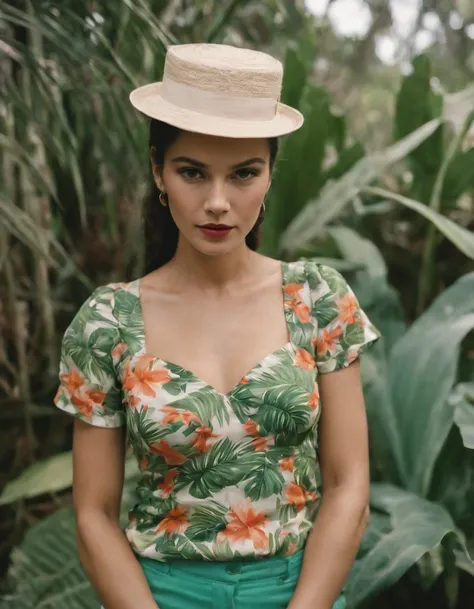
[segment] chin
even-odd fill
[[[234,242],[227,241],[227,242],[216,240],[216,243],[210,242],[205,242],[205,238],[198,241],[194,240],[190,242],[193,248],[203,255],[208,256],[220,256],[225,255],[235,249],[239,247],[239,244],[234,241]]]

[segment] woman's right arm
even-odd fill
[[[106,609],[157,609],[157,605],[152,595],[141,567],[120,527],[119,516],[124,477],[125,443],[124,426],[110,429],[93,426],[80,420],[75,420],[73,442],[73,497],[76,520],[76,528],[79,556],[84,569]]]

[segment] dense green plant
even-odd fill
[[[474,413],[471,384],[457,384],[461,341],[474,327],[474,273],[463,277],[441,295],[398,339],[388,353],[367,354],[364,360],[365,390],[371,435],[372,459],[371,521],[357,562],[351,574],[349,588],[350,601],[355,605],[376,592],[394,583],[417,562],[427,578],[445,571],[447,597],[453,607],[457,596],[450,583],[457,573],[453,565],[474,574],[474,563],[466,547],[474,548],[473,526],[470,522],[474,506],[474,495],[471,484],[474,479],[474,460],[472,436]]]
[[[304,44],[300,49],[290,51],[286,58],[286,83],[288,99],[300,108],[305,115],[308,126],[284,142],[280,166],[274,183],[263,247],[270,254],[291,257],[302,255],[340,256],[340,241],[335,245],[328,228],[341,223],[375,239],[384,250],[392,275],[399,270],[403,286],[408,280],[418,294],[414,308],[419,315],[436,293],[434,282],[434,263],[445,266],[446,281],[451,282],[468,267],[467,261],[454,257],[454,265],[447,265],[441,257],[447,253],[443,241],[448,241],[470,259],[474,259],[474,238],[470,229],[474,222],[472,198],[474,150],[469,134],[474,120],[474,101],[469,91],[457,108],[450,102],[449,112],[444,112],[445,96],[433,90],[430,61],[424,56],[415,57],[412,73],[403,79],[395,104],[394,133],[395,143],[385,150],[366,155],[361,145],[348,142],[344,118],[335,114],[325,93],[310,79],[306,61],[307,49]],[[410,240],[422,240],[422,244],[410,249]],[[396,166],[390,179],[386,179],[386,169]],[[392,188],[381,188],[386,181]],[[455,116],[459,130],[452,121]],[[393,207],[394,201],[403,207]],[[378,181],[377,189],[371,185]]]
[[[432,92],[429,65],[424,57],[415,61],[413,73],[404,79],[396,104],[395,143],[376,154],[366,154],[363,145],[350,139],[345,117],[334,109],[326,90],[311,79],[315,48],[311,37],[301,36],[286,50],[283,101],[299,107],[306,116],[306,127],[283,141],[280,161],[269,201],[263,247],[265,253],[290,258],[306,255],[323,258],[349,275],[363,306],[384,335],[375,357],[364,357],[364,374],[372,444],[372,518],[348,585],[352,606],[398,581],[405,572],[428,588],[442,572],[449,603],[454,604],[460,568],[473,576],[474,434],[472,385],[459,382],[467,357],[458,362],[461,341],[474,325],[474,278],[468,274],[446,290],[408,330],[398,292],[386,280],[395,263],[384,246],[382,254],[367,236],[374,234],[383,247],[385,235],[370,229],[408,222],[411,234],[422,237],[423,270],[416,273],[420,314],[433,293],[433,263],[442,238],[447,240],[470,260],[474,259],[474,237],[468,229],[473,208],[459,216],[458,197],[472,189],[472,153],[466,135],[473,117],[463,116],[464,128],[456,134],[444,117],[442,96]],[[0,273],[11,335],[6,336],[14,357],[3,384],[10,396],[5,406],[18,418],[18,405],[24,405],[24,420],[31,456],[44,456],[45,443],[35,442],[34,418],[50,416],[51,406],[43,406],[56,377],[58,332],[62,316],[69,319],[94,281],[138,274],[142,260],[137,244],[137,214],[146,163],[146,135],[143,123],[128,110],[127,93],[136,84],[161,77],[165,47],[172,42],[207,40],[271,45],[278,37],[272,28],[275,10],[282,19],[279,32],[297,31],[304,21],[292,1],[260,3],[234,0],[217,12],[217,2],[97,2],[93,14],[83,4],[70,0],[58,6],[26,2],[2,6],[3,49],[8,53],[2,83],[10,101],[2,117],[6,135],[2,136],[4,181],[0,198]],[[5,609],[92,607],[96,599],[78,563],[71,508],[64,508],[31,529],[12,555]],[[0,505],[18,505],[17,514],[26,513],[25,502],[69,490],[72,479],[70,452],[37,463],[3,489]],[[124,489],[123,516],[132,501],[135,471],[133,461],[127,461],[127,482]],[[405,159],[414,179],[407,181],[397,167],[387,179],[387,170]],[[28,335],[24,311],[29,306],[38,327]],[[26,353],[37,353],[34,362]]]

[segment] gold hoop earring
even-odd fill
[[[168,202],[166,197],[166,193],[164,192],[160,192],[159,196],[159,200],[162,205],[162,206],[166,207],[168,206]]]

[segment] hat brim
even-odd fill
[[[225,137],[244,138],[267,137],[275,137],[288,134],[300,128],[304,121],[304,117],[298,110],[279,102],[275,116],[270,120],[250,120],[234,119],[211,115],[186,109],[170,103],[163,98],[160,94],[162,83],[158,82],[142,86],[133,90],[130,95],[130,101],[135,108],[147,116],[170,124],[184,130],[205,134]]]

